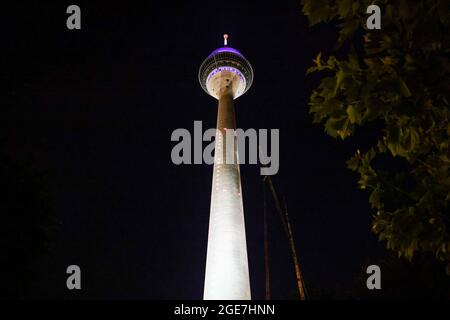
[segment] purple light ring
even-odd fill
[[[237,69],[233,67],[224,66],[215,69],[210,72],[207,78],[206,82],[208,82],[210,79],[212,77],[219,72],[224,71],[229,71],[234,73],[238,75],[245,84],[246,81],[244,75]]]

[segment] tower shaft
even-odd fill
[[[228,134],[229,138],[233,139],[232,147],[228,149],[226,129],[236,129],[235,115],[232,90],[226,90],[233,85],[224,81],[230,81],[229,76],[225,79],[226,73],[221,80],[223,84],[220,91],[217,124],[211,205],[210,214],[204,294],[204,300],[247,300],[251,299],[246,240],[242,195],[236,136]],[[227,161],[231,156],[233,161]]]

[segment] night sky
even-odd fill
[[[308,111],[307,100],[318,79],[304,74],[319,51],[330,52],[338,32],[331,26],[309,27],[301,11],[299,0],[266,4],[248,1],[206,2],[147,2],[139,5],[124,1],[96,3],[77,1],[82,13],[82,29],[71,31],[66,28],[66,7],[73,3],[47,4],[17,4],[4,10],[5,17],[2,21],[2,52],[4,67],[1,76],[5,87],[0,119],[1,153],[17,162],[27,164],[44,176],[60,226],[59,235],[51,250],[37,260],[36,277],[24,296],[34,298],[201,299],[203,292],[212,174],[210,165],[174,165],[171,161],[171,132],[178,127],[193,131],[193,120],[202,120],[204,129],[216,126],[217,101],[203,92],[197,80],[198,67],[211,51],[222,45],[222,33],[229,33],[229,45],[240,50],[252,64],[255,76],[252,88],[236,101],[237,124],[241,128],[280,128],[280,171],[273,179],[278,191],[285,196],[293,226],[297,248],[307,287],[330,288],[351,281],[365,259],[381,251],[383,246],[370,231],[371,214],[366,193],[357,189],[357,178],[344,163],[356,150],[355,145],[375,140],[368,131],[343,143],[325,135],[322,125],[314,125]],[[264,298],[263,226],[263,186],[258,165],[242,165],[241,169],[252,297],[256,299]],[[295,276],[287,242],[271,199],[268,197],[272,296],[276,299],[290,298],[296,294]],[[82,291],[69,291],[66,287],[66,267],[73,263],[82,268]]]

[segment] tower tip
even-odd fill
[[[228,34],[224,34],[223,36],[224,40],[224,45],[227,46],[227,44]]]

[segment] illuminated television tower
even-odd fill
[[[245,93],[251,86],[253,78],[253,71],[250,64],[239,51],[227,46],[228,35],[224,34],[224,46],[215,50],[205,59],[200,67],[198,76],[202,88],[210,95],[218,100],[218,112],[211,202],[206,267],[204,290],[204,300],[211,300],[247,300],[251,299],[244,216],[236,137],[233,134],[234,144],[233,150],[226,150],[226,129],[236,129],[236,124],[233,100]],[[228,161],[232,156],[233,162]]]

